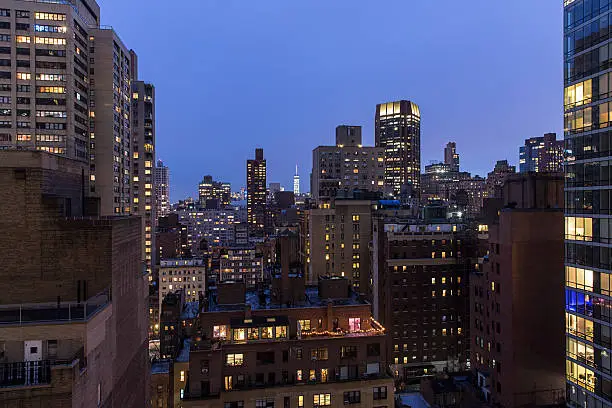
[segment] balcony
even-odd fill
[[[111,301],[110,288],[90,298],[83,302],[35,303],[30,303],[6,305],[0,305],[0,326],[33,324],[83,322],[88,320],[108,305]]]

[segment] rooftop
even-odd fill
[[[151,363],[151,373],[152,375],[159,374],[168,374],[170,370],[170,366],[171,364],[170,360],[160,360]]]
[[[195,301],[196,302],[185,302],[181,316],[182,321],[183,320],[188,319],[193,319],[197,317],[199,312],[199,302]]]
[[[190,351],[191,343],[191,339],[185,339],[183,342],[183,346],[179,354],[176,358],[177,363],[178,362],[189,362]]]
[[[306,299],[301,302],[297,302],[289,307],[284,304],[283,305],[271,303],[270,290],[266,289],[260,293],[255,290],[247,291],[245,297],[245,303],[241,304],[223,305],[216,304],[216,296],[209,296],[209,312],[222,311],[244,310],[245,306],[249,306],[253,310],[286,309],[286,308],[298,308],[321,307],[326,306],[330,302],[335,306],[355,306],[368,304],[366,302],[358,298],[357,293],[348,298],[338,299],[324,299],[319,296],[318,288],[315,286],[308,286],[305,290]]]

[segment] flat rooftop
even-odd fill
[[[306,297],[304,301],[295,303],[290,306],[271,303],[270,290],[265,288],[260,302],[260,294],[255,290],[246,291],[245,302],[241,304],[220,305],[216,303],[216,296],[209,296],[209,312],[227,311],[244,310],[245,306],[250,306],[251,310],[261,310],[284,309],[300,308],[321,307],[327,306],[330,301],[335,306],[355,306],[368,304],[366,301],[359,299],[357,293],[348,298],[334,299],[324,299],[319,296],[318,287],[314,286],[308,286],[305,290]]]

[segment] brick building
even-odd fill
[[[471,275],[470,290],[471,362],[479,387],[488,400],[503,407],[521,406],[530,403],[541,405],[558,403],[564,396],[565,385],[564,366],[565,343],[563,320],[564,298],[564,264],[563,227],[564,186],[562,174],[522,173],[508,176],[501,190],[501,199],[497,203],[497,211],[491,211],[484,230],[488,230],[488,254],[478,271]],[[577,344],[572,335],[567,335],[568,350]],[[589,359],[587,348],[579,358]],[[576,307],[576,303],[568,303],[568,308]],[[573,323],[568,317],[568,327]]]
[[[25,151],[0,151],[0,193],[3,204],[0,211],[0,245],[3,249],[3,264],[0,270],[0,286],[4,294],[0,299],[0,404],[29,404],[48,407],[78,406],[143,407],[148,395],[147,330],[146,312],[147,278],[141,260],[141,225],[138,217],[86,217],[89,200],[84,197],[86,166],[74,160],[41,152]]]

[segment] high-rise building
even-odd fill
[[[257,148],[255,153],[255,159],[249,159],[247,162],[247,206],[249,230],[250,237],[264,237],[264,231],[266,204],[266,162],[262,148]]]
[[[296,163],[296,169],[295,174],[293,178],[293,189],[294,195],[299,195],[300,193],[300,177],[298,173],[298,168]]]
[[[88,81],[95,84],[88,97],[90,109],[89,132],[91,141],[90,146],[90,187],[92,192],[101,198],[101,215],[131,214],[132,204],[132,146],[131,100],[132,96],[131,79],[135,74],[134,68],[136,57],[124,44],[112,28],[96,28],[89,31],[89,42],[90,58],[93,62]]]
[[[157,222],[156,214],[155,183],[155,176],[153,168],[155,161],[155,90],[153,85],[142,81],[134,80],[132,84],[132,107],[131,111],[132,121],[132,213],[141,216],[143,227],[143,256],[151,282],[155,279],[152,267],[155,263],[155,252],[154,247],[155,229]]]
[[[212,175],[206,175],[200,183],[198,191],[199,193],[199,202],[201,206],[208,208],[218,208],[222,206],[227,206],[231,204],[231,184],[227,182],[214,181]]]
[[[37,149],[79,160],[87,163],[89,159],[89,94],[93,86],[89,78],[90,59],[88,42],[92,27],[98,27],[100,10],[95,0],[87,0],[80,2],[32,2],[16,0],[7,0],[2,3],[0,14],[0,55],[2,62],[0,73],[0,149]]]
[[[474,260],[475,239],[471,239],[467,225],[459,219],[448,219],[446,207],[433,207],[426,210],[441,213],[419,221],[410,216],[403,216],[402,211],[379,212],[373,222],[372,257],[372,273],[374,317],[389,330],[387,358],[396,377],[402,381],[446,371],[459,371],[465,369],[468,361],[469,340],[469,310],[467,302],[469,272]]]
[[[565,308],[567,349],[566,359],[567,395],[568,406],[612,406],[612,381],[609,375],[612,369],[612,323],[608,317],[610,308],[610,276],[612,269],[611,229],[610,196],[611,184],[609,154],[611,131],[612,104],[606,101],[610,95],[612,74],[608,72],[612,56],[609,52],[610,20],[609,1],[578,1],[564,0],[564,68],[564,102],[565,118],[564,135],[568,155],[566,169],[565,200],[566,229],[565,258],[567,292],[578,293],[576,304],[569,298]]]
[[[313,150],[313,157],[311,185],[311,193],[314,200],[318,203],[331,200],[336,197],[339,191],[349,194],[356,190],[384,192],[384,149],[377,147],[363,147],[362,142],[361,127],[341,125],[336,128],[336,146],[319,146]]]
[[[459,172],[459,155],[456,151],[456,142],[448,142],[444,150],[444,164],[449,166],[450,171]]]
[[[516,167],[509,164],[507,160],[500,160],[496,162],[493,171],[488,173],[486,183],[486,197],[490,198],[497,197],[504,182],[507,177],[512,174],[516,173]]]
[[[392,189],[393,194],[398,197],[403,196],[416,197],[420,196],[420,173],[421,169],[420,148],[420,109],[416,103],[405,100],[385,103],[376,105],[375,122],[375,146],[384,148],[385,166],[385,184]]]
[[[169,168],[165,166],[162,160],[158,160],[154,172],[155,201],[156,219],[167,216],[170,211],[169,184],[170,181],[169,176]]]
[[[471,366],[479,388],[487,401],[498,407],[517,407],[530,405],[535,402],[534,406],[551,406],[563,401],[565,394],[565,370],[563,358],[566,345],[562,310],[564,302],[563,277],[563,177],[561,173],[535,174],[512,174],[506,178],[499,199],[487,199],[484,219],[478,228],[489,254],[479,263],[470,277],[470,324]],[[593,346],[582,342],[572,336],[567,336],[567,345],[574,358],[589,363],[593,361]],[[584,294],[573,288],[568,293],[570,300]],[[542,293],[546,293],[546,301],[542,303]]]
[[[525,140],[525,145],[519,148],[519,167],[521,173],[530,172],[563,172],[563,163],[565,159],[565,148],[563,140],[556,140],[556,133],[547,133],[542,137],[534,137]]]

